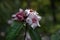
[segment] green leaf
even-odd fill
[[[31,35],[32,40],[41,40],[41,38],[39,34],[37,32],[30,28],[29,31],[30,37]]]
[[[9,30],[7,30],[6,39],[7,40],[13,40],[15,37],[16,39],[16,37],[20,31],[23,27],[23,23],[21,22],[14,22]]]

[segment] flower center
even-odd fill
[[[30,12],[33,12],[32,8],[31,10],[30,8]]]
[[[34,18],[32,18],[32,22],[35,23],[38,21]]]

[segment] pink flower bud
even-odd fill
[[[16,18],[17,16],[18,20],[22,20],[20,21],[24,20],[24,16],[23,12],[19,13],[19,11],[16,15]]]

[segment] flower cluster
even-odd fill
[[[39,21],[41,20],[41,16],[39,16],[37,12],[31,9],[25,9],[27,10],[19,9],[19,12],[15,13],[17,14],[12,15],[13,19],[14,20],[23,21],[27,21],[25,22],[29,24],[27,25],[30,25],[34,30],[38,25],[40,27]]]
[[[12,15],[13,19],[13,20],[17,20],[22,21],[24,20],[25,14],[23,10],[24,9],[19,9],[19,12],[15,13],[17,14]]]

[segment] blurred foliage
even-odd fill
[[[51,39],[52,40],[60,40],[60,30],[59,30],[54,34],[52,34]]]
[[[55,10],[55,14],[57,22],[54,24],[53,21],[53,17],[54,19],[52,10],[51,6],[51,4],[50,0],[30,0],[30,7],[33,9],[38,11],[39,15],[40,15],[42,16],[42,20],[40,21],[41,27],[36,29],[38,32],[39,33],[41,33],[47,35],[53,34],[60,29],[60,0],[56,0],[54,1],[55,3],[56,9]],[[5,32],[6,30],[7,29],[11,26],[6,22],[11,19],[11,15],[15,13],[20,9],[18,8],[23,8],[23,9],[27,8],[28,4],[28,1],[26,0],[0,0],[0,32],[3,31]],[[20,36],[19,35],[19,37],[20,37]]]
[[[23,22],[20,22],[20,23],[16,21],[14,21],[14,22],[11,26],[7,31],[6,36],[6,40],[15,40],[13,39],[17,40],[15,39],[17,35],[18,38],[17,34],[18,35],[24,26]]]

